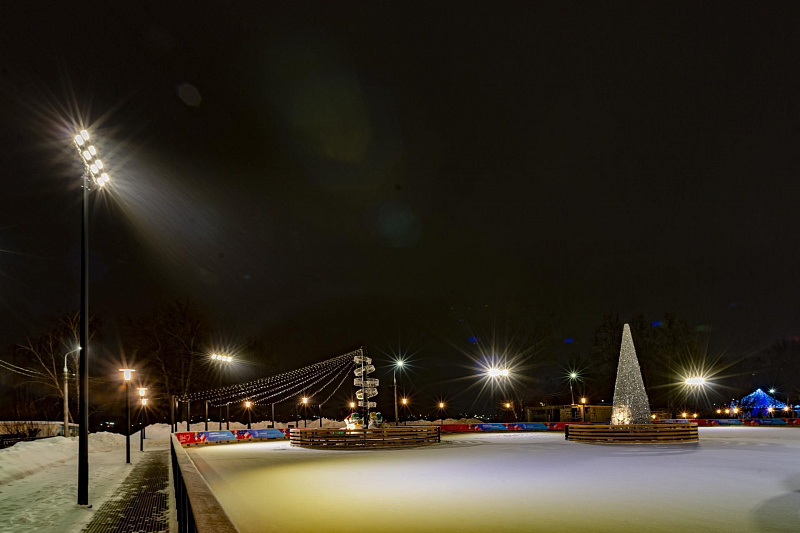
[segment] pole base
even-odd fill
[[[87,504],[85,505],[81,504],[77,504],[73,507],[78,508],[86,509],[90,509],[92,508],[92,504]]]

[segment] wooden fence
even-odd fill
[[[440,442],[440,432],[438,426],[397,426],[393,427],[374,429],[354,429],[350,430],[335,428],[291,428],[290,433],[290,443],[295,446],[310,448],[331,448],[335,449],[392,447],[426,445]]]

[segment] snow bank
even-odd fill
[[[60,464],[76,458],[78,453],[78,438],[53,437],[26,442],[18,442],[14,446],[0,450],[0,485],[26,477],[50,466]],[[89,434],[89,453],[101,453],[124,449],[125,443],[125,436],[120,434],[105,432]],[[157,424],[146,428],[147,444],[167,443],[169,436],[169,424]],[[132,449],[135,443],[138,450],[138,433],[131,436]]]
[[[62,437],[54,437],[28,442],[20,442],[9,448],[0,449],[0,486],[13,480],[23,478],[51,465],[65,462],[75,457],[77,453],[77,441]]]

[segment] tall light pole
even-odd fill
[[[440,410],[441,423],[442,427],[444,424],[445,406],[445,402],[439,402],[438,404],[439,412]]]
[[[211,359],[216,362],[220,364],[219,371],[219,388],[222,389],[222,379],[223,365],[231,363],[233,360],[232,356],[215,353],[211,355]],[[219,430],[222,431],[222,422],[223,416],[222,412],[223,410],[222,403],[220,403],[219,424]]]
[[[245,406],[247,410],[248,414],[248,419],[247,430],[251,429],[251,408],[252,404],[251,401],[247,400],[246,402],[245,400]]]
[[[81,283],[80,328],[79,343],[81,347],[79,361],[79,439],[78,462],[78,506],[88,506],[88,351],[88,257],[89,187],[95,184],[102,188],[111,179],[104,171],[104,165],[98,157],[97,150],[90,142],[90,135],[85,129],[74,137],[74,144],[84,166],[82,179],[81,252]]]
[[[307,427],[307,419],[306,408],[308,403],[308,399],[307,397],[303,397],[302,399],[302,403],[304,408],[304,428]]]
[[[401,402],[404,407],[408,405],[408,399],[406,398],[402,398]],[[405,423],[404,421],[404,425],[406,425]]]
[[[131,431],[130,414],[130,382],[132,375],[133,369],[124,368],[118,370],[123,373],[123,377],[125,382],[126,400],[126,464],[130,464],[130,435]]]
[[[404,364],[404,360],[398,359],[395,363],[393,370],[394,399],[395,421],[395,426],[399,425],[398,424],[398,412],[397,389],[396,372],[398,368],[402,368]]]

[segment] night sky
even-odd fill
[[[192,297],[210,318],[221,341],[237,343],[252,335],[266,334],[280,354],[317,362],[366,343],[378,359],[397,350],[418,351],[417,379],[427,380],[425,366],[471,363],[441,345],[466,343],[447,324],[479,308],[495,319],[519,313],[551,319],[558,351],[569,337],[571,350],[588,353],[594,329],[608,312],[627,319],[639,312],[656,321],[667,312],[712,329],[712,343],[745,353],[800,334],[797,230],[800,123],[799,10],[706,8],[690,2],[662,7],[532,4],[303,3],[220,4],[211,10],[193,2],[113,4],[92,1],[73,5],[18,2],[0,12],[0,169],[4,199],[0,222],[0,339],[5,345],[39,329],[45,318],[79,306],[80,164],[70,142],[78,124],[91,130],[114,183],[91,208],[91,312],[104,314],[110,340],[123,317],[137,315],[177,297]],[[490,320],[472,329],[489,336]]]

